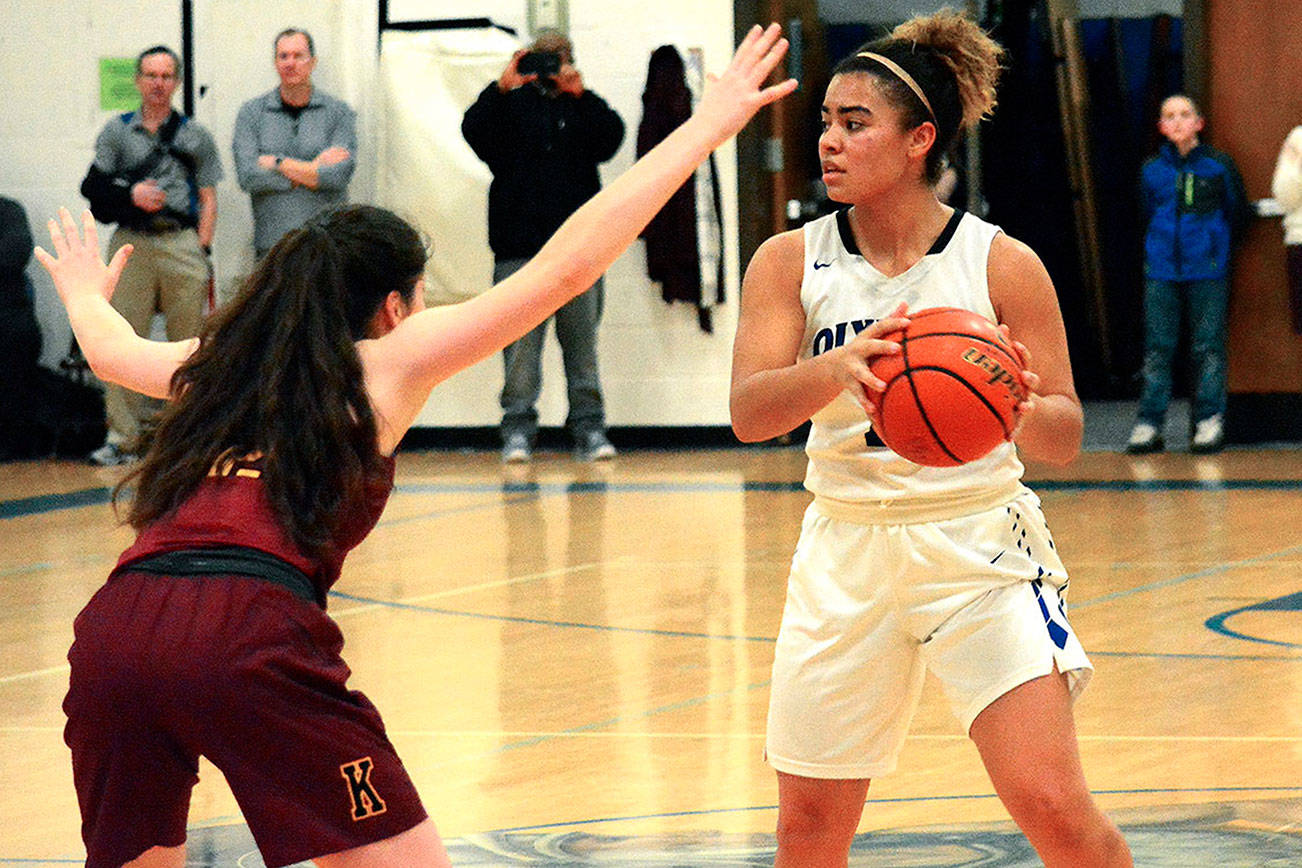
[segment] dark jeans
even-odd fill
[[[1226,327],[1229,283],[1224,279],[1189,281],[1146,280],[1144,303],[1145,326],[1144,379],[1138,414],[1139,419],[1161,428],[1172,392],[1172,369],[1183,317],[1187,316],[1190,329],[1190,352],[1195,378],[1191,419],[1199,421],[1224,412],[1226,403]]]
[[[603,307],[604,282],[599,278],[593,287],[564,305],[549,319],[503,350],[505,379],[499,402],[503,411],[500,431],[504,442],[513,435],[520,434],[533,441],[538,427],[536,405],[542,386],[541,361],[543,344],[548,323],[554,321],[557,338],[561,348],[567,385],[568,406],[567,427],[578,442],[589,432],[605,430],[604,404],[598,374],[596,335]],[[511,259],[496,262],[494,270],[494,283],[500,282],[523,266],[529,260]]]

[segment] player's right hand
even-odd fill
[[[890,315],[873,323],[839,348],[828,354],[835,364],[834,373],[849,393],[854,396],[876,426],[876,400],[887,385],[871,370],[871,360],[878,356],[898,354],[901,350],[900,343],[886,338],[893,333],[902,330],[909,324],[906,304],[901,303]]]

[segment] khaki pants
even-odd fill
[[[112,306],[129,322],[138,335],[149,337],[153,315],[157,312],[165,316],[167,340],[176,341],[197,335],[202,323],[209,285],[209,263],[200,246],[196,230],[188,229],[159,234],[148,234],[120,227],[111,237],[109,256],[128,243],[134,245],[134,251],[124,270],[111,301]],[[147,397],[113,384],[107,384],[105,397],[108,432],[107,441],[129,452],[136,448],[142,422],[151,417],[155,408]]]

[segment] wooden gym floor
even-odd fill
[[[529,467],[505,467],[487,453],[403,453],[396,490],[377,530],[351,557],[329,606],[345,633],[355,686],[374,699],[458,865],[587,865],[734,866],[771,864],[777,786],[761,755],[771,656],[788,564],[807,497],[800,486],[805,460],[797,448],[628,453],[604,465],[576,464],[565,454],[540,454]],[[1139,865],[1278,866],[1302,864],[1302,452],[1234,449],[1217,456],[1087,454],[1067,469],[1028,468],[1071,574],[1071,618],[1098,670],[1076,712],[1086,771],[1099,800],[1124,828]],[[73,618],[130,539],[105,504],[114,473],[70,462],[0,464],[0,849],[0,865],[65,865],[84,859],[60,711]],[[896,774],[872,783],[853,866],[1018,866],[1039,864],[1008,821],[971,747],[930,683]],[[195,865],[262,865],[219,772],[204,765],[191,810],[190,858]]]

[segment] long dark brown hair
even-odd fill
[[[126,519],[138,530],[176,508],[197,488],[219,457],[260,452],[265,456],[262,479],[281,525],[304,552],[317,557],[327,552],[337,526],[385,466],[376,448],[377,429],[355,343],[393,290],[410,303],[427,255],[418,233],[402,219],[380,207],[352,206],[322,214],[278,242],[250,275],[235,301],[212,316],[201,331],[199,349],[176,371],[171,383],[172,400],[161,415],[141,464],[116,487],[115,498],[131,483],[137,489]]]

